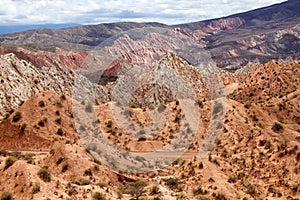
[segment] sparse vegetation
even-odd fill
[[[34,194],[38,193],[40,190],[40,186],[39,182],[35,182],[32,187],[31,189],[31,193]]]
[[[45,107],[45,103],[42,99],[41,102],[40,100],[38,104],[39,106],[40,107]]]
[[[278,132],[277,133],[282,131],[283,130],[283,126],[279,123],[277,122],[276,121],[272,127],[272,129],[274,132]]]
[[[91,169],[87,169],[84,171],[84,175],[88,176],[92,176],[93,175]]]
[[[67,163],[64,163],[62,167],[62,170],[60,171],[64,172],[68,170],[69,166]]]
[[[106,124],[107,128],[111,128],[113,123],[110,119]]]
[[[45,182],[50,182],[51,180],[51,173],[49,169],[47,168],[49,167],[44,166],[46,167],[42,167],[38,172],[39,173],[37,173],[40,178]]]
[[[106,199],[105,195],[99,192],[96,192],[92,194],[92,196],[93,200],[105,200]]]
[[[12,194],[9,192],[3,192],[1,195],[1,199],[0,200],[11,200],[12,198]]]
[[[38,125],[42,127],[44,127],[47,122],[47,118],[46,117],[44,118],[38,122]]]
[[[166,180],[166,184],[169,188],[173,190],[177,190],[179,188],[179,184],[180,184],[178,180],[179,179],[172,178],[170,178]]]
[[[22,117],[22,113],[20,112],[16,112],[14,116],[13,117],[12,121],[14,122],[18,122]]]
[[[7,169],[14,164],[17,160],[17,159],[18,158],[12,156],[8,157],[5,161],[5,164],[4,169]]]
[[[226,198],[224,194],[220,193],[218,193],[215,198],[217,200],[226,200]]]
[[[57,165],[61,164],[64,159],[64,158],[65,157],[61,156],[57,159],[56,163]]]
[[[247,110],[248,109],[251,107],[251,103],[247,102],[244,104],[244,106]]]
[[[156,195],[160,193],[159,188],[159,187],[155,185],[156,186],[152,186],[150,190],[150,194],[152,195]]]
[[[86,179],[80,177],[80,178],[75,179],[73,182],[75,184],[81,186],[85,185],[89,185],[90,183],[90,181]]]
[[[61,124],[62,119],[61,118],[60,116],[59,118],[55,119],[55,121],[57,124]]]
[[[57,133],[58,135],[62,136],[64,132],[63,131],[61,128],[58,128]]]
[[[123,193],[132,195],[134,197],[138,200],[142,195],[146,192],[144,188],[147,186],[147,183],[139,180],[133,183],[128,184],[125,188],[122,189]]]
[[[22,123],[20,126],[20,132],[23,133],[24,133],[25,130],[27,125],[26,123]]]
[[[66,100],[66,98],[65,94],[62,94],[60,97],[61,100]]]

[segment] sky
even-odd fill
[[[176,0],[102,0],[0,0],[0,26],[15,25],[42,24],[62,24],[66,23],[87,24],[95,24],[109,22],[133,21],[138,22],[159,22],[167,24],[176,24],[203,20],[226,16],[237,13],[282,2],[284,0]]]

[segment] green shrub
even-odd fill
[[[111,128],[113,123],[111,120],[109,120],[106,125],[108,128]]]
[[[81,186],[85,185],[89,185],[90,183],[90,181],[86,179],[82,178],[77,178],[77,179],[73,181],[73,183]]]
[[[155,185],[156,186],[154,186],[150,189],[150,193],[151,195],[155,195],[160,193],[159,188],[159,187]]]
[[[4,169],[6,169],[13,165],[17,160],[17,158],[12,156],[8,157],[5,161],[5,165]]]
[[[44,167],[40,169],[37,174],[38,174],[39,177],[45,182],[50,182],[51,180],[51,173],[49,169],[47,168],[49,167]]]
[[[105,195],[99,192],[96,192],[92,194],[92,198],[95,200],[105,200],[106,199]]]
[[[1,196],[1,199],[0,200],[11,200],[12,198],[12,194],[8,192],[3,192]]]
[[[18,122],[22,117],[22,113],[20,112],[16,112],[14,116],[13,117],[12,121],[14,122]]]
[[[245,108],[249,109],[251,107],[251,103],[248,102],[247,101],[244,105]]]
[[[136,198],[136,199],[140,199],[138,198],[143,195],[146,191],[144,189],[147,185],[147,183],[143,181],[138,180],[138,181],[128,184],[124,189],[123,187],[123,193],[129,194]]]
[[[39,192],[40,190],[40,186],[39,182],[37,182],[32,186],[31,191],[31,193],[34,194]]]

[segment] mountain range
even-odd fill
[[[296,0],[289,0],[289,1],[267,7],[254,10],[221,18],[191,23],[168,26],[164,24],[156,23],[134,23],[128,22],[78,26],[56,30],[52,29],[40,29],[11,34],[0,35],[0,43],[6,45],[10,44],[17,45],[28,45],[33,44],[42,47],[58,47],[71,50],[77,49],[89,51],[95,49],[104,41],[119,33],[130,30],[147,27],[151,27],[177,29],[182,29],[187,34],[199,41],[208,52],[219,67],[224,68],[233,69],[240,68],[249,62],[266,62],[273,59],[299,58],[299,26],[300,16],[299,12],[300,6],[300,2]]]

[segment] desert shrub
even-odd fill
[[[178,179],[170,178],[167,180],[166,179],[166,184],[169,188],[173,190],[178,188],[179,184],[179,183]]]
[[[54,151],[56,150],[52,149],[48,152],[52,155],[56,152]]]
[[[58,108],[62,108],[63,106],[63,105],[61,101],[57,101],[56,104],[56,105]]]
[[[218,193],[215,197],[216,200],[226,200],[226,198],[224,194],[220,193]]]
[[[64,172],[68,170],[69,166],[66,162],[64,165],[63,163],[62,170],[60,171]]]
[[[17,158],[12,156],[8,157],[5,161],[5,165],[4,169],[6,169],[13,165],[17,160]]]
[[[27,125],[26,123],[22,123],[22,126],[21,124],[20,129],[21,133],[24,133],[25,130]]]
[[[84,175],[88,176],[92,176],[92,172],[91,169],[87,169],[84,171]]]
[[[45,182],[50,182],[51,180],[51,173],[49,169],[47,168],[49,167],[44,167],[40,169],[37,174],[38,174],[39,177]]]
[[[111,120],[109,120],[106,125],[108,128],[111,128],[113,123]]]
[[[65,94],[62,94],[60,97],[61,100],[66,100],[66,98]]]
[[[96,192],[92,194],[92,196],[93,200],[105,200],[106,199],[105,195],[99,192]]]
[[[11,200],[12,198],[12,194],[8,192],[3,192],[1,196],[1,199],[0,200]]]
[[[58,135],[62,136],[63,134],[63,130],[60,128],[58,128],[57,133]]]
[[[60,115],[60,111],[58,110],[56,110],[55,113],[58,117]]]
[[[57,159],[56,163],[57,165],[61,164],[64,159],[64,158],[65,157],[61,156]]]
[[[272,127],[272,130],[275,132],[281,132],[283,130],[283,126],[279,123],[277,122],[276,121]]]
[[[298,152],[296,156],[296,159],[298,163],[300,160],[300,152]]]
[[[201,185],[197,186],[197,187],[193,189],[193,194],[196,195],[202,195],[207,194],[207,191],[202,189]]]
[[[130,108],[138,108],[138,105],[136,103],[132,102],[130,105]]]
[[[31,193],[34,194],[39,192],[40,190],[40,186],[39,182],[37,182],[32,186],[31,191]]]
[[[88,185],[90,184],[90,181],[86,179],[82,178],[78,178],[74,180],[73,183],[79,185],[79,186]]]
[[[41,107],[45,107],[45,103],[42,99],[41,101],[39,101],[38,105]]]
[[[150,192],[151,195],[155,195],[160,193],[159,188],[159,187],[155,185],[156,186],[151,187]]]
[[[13,117],[12,121],[14,122],[18,122],[22,117],[22,113],[20,112],[16,112],[14,116]]]
[[[55,119],[55,121],[57,124],[61,124],[62,119],[61,118],[60,116],[59,118]]]
[[[38,122],[38,125],[42,127],[44,127],[47,122],[47,118],[46,117],[44,118]]]
[[[251,107],[251,103],[248,102],[247,101],[244,105],[245,108],[249,109]]]
[[[144,189],[147,185],[147,183],[143,181],[138,180],[138,181],[128,184],[124,189],[123,187],[123,193],[129,194],[136,198],[136,199],[140,199],[138,198],[143,195],[146,191]]]
[[[228,180],[229,183],[236,183],[237,179],[237,177],[235,176],[230,176]]]

